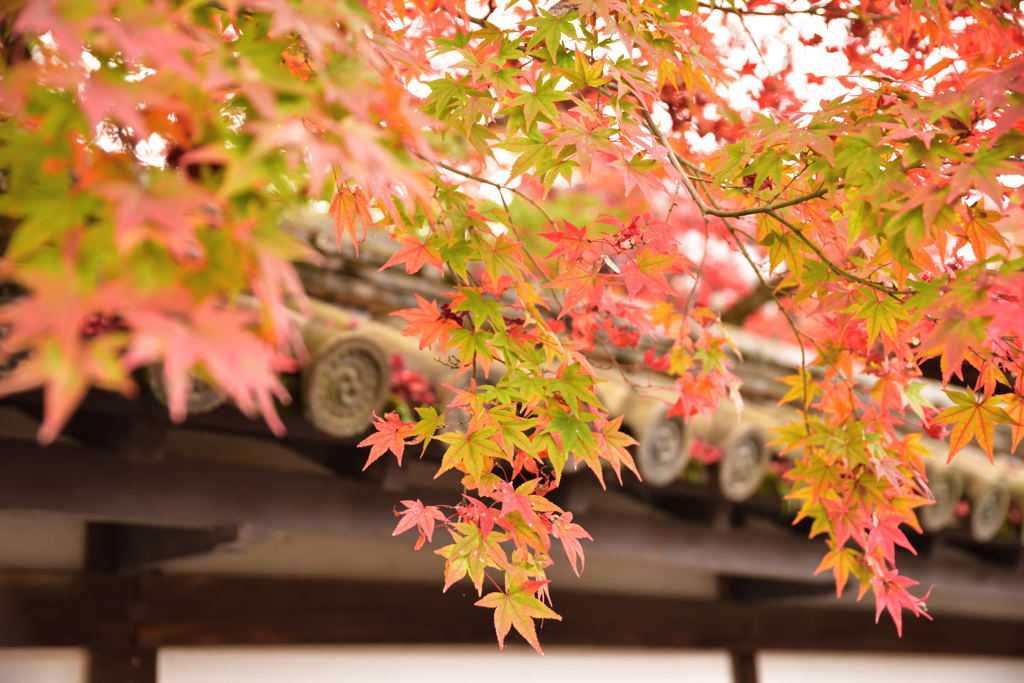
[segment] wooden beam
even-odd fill
[[[57,573],[0,572],[0,647],[34,646],[55,646],[115,647],[124,640],[127,621],[127,609],[132,603],[135,591],[135,585],[123,577],[100,575],[77,575]]]
[[[339,440],[319,432],[303,418],[295,405],[275,405],[286,428],[286,436],[282,439],[274,435],[264,421],[247,417],[231,405],[226,405],[208,413],[189,415],[183,425],[189,428],[282,441],[292,444],[303,445],[338,446]],[[92,388],[73,417],[84,422],[97,418],[103,421],[110,417],[123,424],[126,416],[141,410],[154,411],[153,417],[166,410],[149,397],[129,398],[120,394]],[[37,421],[41,420],[43,400],[41,391],[29,391],[8,396],[0,400],[0,404],[18,409]],[[354,444],[360,439],[356,437],[347,444]],[[89,432],[82,434],[90,441]],[[285,375],[281,379],[288,380],[290,376]],[[149,406],[139,408],[143,402]]]
[[[749,603],[773,601],[778,602],[799,598],[826,596],[834,596],[835,592],[834,587],[829,583],[810,583],[803,581],[771,580],[760,578],[729,576],[718,576],[718,598],[738,603]]]
[[[0,646],[82,645],[97,647],[96,631],[135,632],[134,646],[143,652],[166,646],[219,645],[281,645],[385,643],[453,644],[495,642],[490,611],[473,606],[476,596],[471,586],[459,584],[445,595],[434,585],[176,575],[130,578],[51,576],[0,573],[0,595],[6,598],[5,609],[0,610]],[[752,605],[651,596],[556,592],[554,606],[564,621],[540,623],[539,634],[544,645],[719,649],[741,652],[768,650],[805,650],[963,654],[1024,657],[1023,620],[1006,621],[938,615],[934,622],[909,618],[900,639],[890,623],[875,624],[869,609]],[[32,633],[11,629],[11,623],[36,625]],[[107,638],[106,646],[116,645],[124,641]]]
[[[396,497],[369,485],[328,476],[318,476],[196,460],[135,461],[118,458],[78,446],[54,445],[44,448],[27,441],[0,439],[0,509],[33,510],[72,514],[101,521],[160,526],[203,528],[244,523],[303,532],[363,536],[389,536],[394,524],[392,513]]]
[[[113,584],[107,579],[120,570],[123,541],[119,538],[122,528],[117,524],[89,523],[86,528],[85,569],[90,582],[96,581],[100,593],[114,585],[119,590],[112,601],[113,613],[106,615],[111,619],[102,638],[97,638],[88,644],[87,683],[156,683],[156,650],[138,648],[137,621],[141,614],[138,598],[138,582],[119,580]],[[74,610],[73,602],[67,608]]]
[[[133,525],[117,525],[116,566],[118,572],[138,571],[161,563],[166,560],[207,555],[227,548],[240,549],[254,537],[258,538],[259,534],[249,527],[228,525],[199,529],[190,529]]]
[[[59,512],[110,522],[196,528],[249,524],[259,527],[347,537],[389,539],[395,522],[391,512],[398,496],[364,482],[198,460],[127,461],[72,446],[39,447],[31,442],[0,439],[0,509]],[[727,575],[826,584],[832,580],[827,574],[813,575],[823,551],[821,546],[784,527],[737,528],[720,531],[655,513],[609,512],[596,509],[578,519],[596,540],[588,553]],[[903,556],[900,569],[925,585],[934,585],[937,593],[969,600],[985,600],[1024,611],[1024,576],[1012,569],[990,566],[976,559],[946,557],[942,561]],[[440,492],[412,490],[401,497],[436,499]]]
[[[362,642],[407,642],[412,643],[493,642],[491,612],[474,606],[475,592],[467,585],[443,595],[436,585],[298,583],[260,580],[239,583],[215,579],[154,576],[143,581],[143,593],[149,611],[148,623],[140,628],[141,643],[151,646],[209,643],[240,644]],[[875,625],[870,609],[784,607],[659,597],[556,592],[554,608],[564,617],[562,622],[544,622],[539,630],[543,641],[552,645],[594,645],[755,650],[794,649],[964,653],[1024,656],[1024,640],[1019,637],[1023,623],[943,616],[932,622],[910,618],[900,639],[891,624]]]

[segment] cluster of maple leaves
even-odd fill
[[[129,392],[135,367],[162,361],[172,416],[183,419],[191,378],[197,375],[279,431],[274,402],[288,399],[278,373],[293,370],[301,351],[293,313],[307,304],[291,262],[315,256],[279,228],[286,211],[323,200],[342,235],[357,241],[370,229],[386,229],[400,247],[387,266],[439,268],[452,282],[451,297],[397,312],[421,346],[450,357],[471,379],[448,406],[418,405],[414,421],[390,412],[376,420],[368,462],[435,440],[446,445],[438,472],[458,471],[466,493],[448,506],[405,501],[397,531],[418,530],[417,548],[444,528],[445,587],[468,575],[494,614],[499,642],[513,627],[539,650],[533,619],[554,618],[545,572],[558,539],[574,569],[582,570],[585,531],[547,497],[569,464],[585,464],[598,476],[635,469],[620,418],[609,416],[597,397],[596,357],[617,364],[623,378],[635,377],[621,353],[675,379],[672,415],[701,416],[742,390],[730,369],[729,338],[720,321],[732,306],[762,293],[768,304],[750,319],[802,348],[803,365],[786,381],[802,419],[781,429],[780,441],[796,462],[786,474],[804,517],[828,545],[821,569],[832,569],[840,593],[851,573],[901,629],[902,609],[926,616],[925,603],[896,568],[895,546],[912,549],[902,527],[918,528],[914,509],[928,502],[920,422],[950,424],[953,454],[974,438],[991,457],[995,423],[1012,424],[1014,447],[1024,433],[1021,225],[1024,140],[1024,18],[1017,3],[992,0],[831,0],[798,4],[759,0],[581,0],[571,3],[437,0],[149,2],[145,0],[19,0],[0,11],[3,74],[0,80],[0,214],[17,224],[0,264],[0,278],[17,282],[29,293],[0,309],[1,359],[28,353],[0,382],[0,394],[43,386],[47,410],[40,437],[52,440],[91,385]],[[797,31],[800,45],[844,57],[843,97],[811,106],[796,85],[829,81],[795,58],[773,72],[751,42],[754,22],[773,21]],[[950,406],[930,406],[921,394],[920,364],[938,355],[947,382],[972,365],[978,382],[949,392]],[[750,112],[733,103],[743,89],[762,109]],[[119,324],[82,331],[85,321],[117,319]]]

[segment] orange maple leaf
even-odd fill
[[[416,293],[418,307],[398,310],[391,314],[405,319],[408,324],[402,332],[403,336],[420,336],[419,349],[425,349],[438,343],[443,351],[447,347],[450,334],[461,327],[455,318],[445,317],[435,301],[428,301]]]
[[[933,421],[946,423],[951,425],[949,460],[972,439],[976,439],[991,461],[993,460],[994,428],[997,423],[1007,424],[1015,422],[1000,405],[1004,397],[1000,394],[982,398],[965,392],[947,391],[947,395],[955,404],[936,416]]]

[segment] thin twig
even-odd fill
[[[539,203],[520,190],[474,174],[459,169],[439,160],[432,160],[417,152],[413,151],[414,155],[429,163],[445,170],[480,183],[492,186],[501,190],[507,190],[521,197],[527,201],[539,211],[549,223],[554,224],[556,221]]]

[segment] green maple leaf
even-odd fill
[[[531,129],[538,116],[543,116],[548,122],[554,122],[558,117],[558,113],[554,103],[560,101],[570,99],[570,96],[557,88],[557,78],[553,77],[546,80],[542,77],[538,77],[536,81],[532,92],[523,92],[511,101],[511,105],[521,107],[527,128]]]
[[[594,383],[593,377],[584,371],[579,363],[573,363],[562,370],[557,379],[551,380],[549,385],[551,390],[560,392],[563,399],[574,413],[578,410],[580,401],[594,405],[599,403],[592,390]]]
[[[451,306],[451,310],[470,313],[476,329],[481,329],[488,321],[494,330],[505,330],[505,325],[500,306],[497,301],[487,298],[480,290],[470,287],[457,287],[459,294],[455,303]]]
[[[452,532],[454,542],[434,552],[446,559],[444,592],[448,590],[453,584],[468,575],[477,590],[479,596],[482,592],[485,570],[489,567],[501,569],[507,567],[508,561],[501,544],[509,539],[508,535],[495,531],[484,536],[475,524],[462,522],[457,524]]]
[[[524,136],[511,139],[495,146],[519,154],[513,164],[510,174],[510,179],[515,178],[532,168],[539,167],[553,156],[553,148],[543,134],[537,131],[531,131]]]
[[[458,348],[459,360],[466,365],[471,365],[476,361],[486,373],[490,370],[491,357],[488,342],[493,337],[493,333],[487,330],[475,330],[457,329],[451,334],[452,346]]]
[[[572,12],[557,16],[540,9],[541,16],[537,17],[526,22],[528,26],[536,27],[535,31],[527,43],[527,49],[532,49],[543,41],[545,47],[546,57],[551,61],[555,61],[561,42],[562,35],[572,38],[577,37],[574,23],[577,17]]]
[[[504,408],[496,408],[488,411],[489,416],[498,420],[498,425],[495,437],[511,453],[511,446],[528,451],[532,449],[532,444],[526,432],[536,426],[537,418],[527,418],[519,417],[511,407]]]
[[[446,471],[461,464],[471,476],[478,480],[490,469],[490,458],[502,457],[503,453],[493,439],[496,429],[492,427],[483,427],[465,433],[455,432],[447,432],[435,438],[450,445],[442,458],[440,467],[435,475],[435,479]]]
[[[561,620],[560,616],[533,596],[533,592],[547,581],[527,581],[521,586],[515,587],[507,592],[491,592],[475,603],[478,606],[494,608],[494,623],[500,649],[504,647],[504,639],[512,626],[538,653],[543,654],[538,641],[533,619],[546,619]]]
[[[605,59],[601,58],[590,62],[584,53],[576,50],[572,68],[564,68],[559,70],[571,83],[574,88],[579,89],[590,87],[598,87],[606,83],[610,80],[604,76]]]
[[[910,381],[903,391],[904,400],[907,406],[920,418],[924,418],[924,408],[931,407],[930,402],[920,394],[925,389],[926,385],[922,382]]]
[[[856,314],[864,318],[867,330],[869,347],[877,339],[880,333],[884,333],[885,341],[895,342],[898,336],[897,320],[905,320],[907,315],[900,303],[887,296],[879,296],[869,295],[869,299],[856,308]]]
[[[425,452],[427,446],[433,438],[435,433],[445,423],[445,417],[443,413],[439,413],[433,406],[420,406],[415,409],[420,419],[412,430],[413,434],[423,439],[423,452]]]

